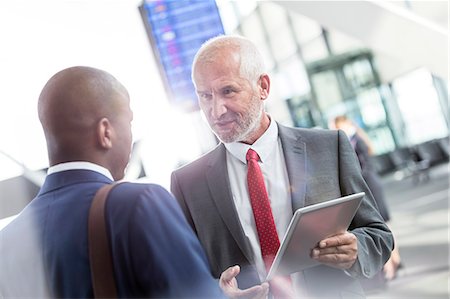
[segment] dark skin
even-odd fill
[[[125,168],[127,164],[131,148],[131,127],[132,113],[129,107],[129,97],[125,88],[111,75],[101,70],[87,67],[72,67],[59,72],[48,81],[41,93],[38,104],[39,118],[43,127],[47,143],[50,166],[65,162],[78,161],[85,161],[97,164],[108,169],[116,181],[123,178]]]

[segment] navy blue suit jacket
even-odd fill
[[[93,296],[89,264],[87,231],[88,213],[94,194],[103,185],[112,183],[109,179],[98,173],[87,170],[70,170],[49,175],[38,195],[22,212],[14,221],[0,232],[0,294],[4,297],[30,297],[43,296],[76,298]],[[183,297],[197,298],[202,297],[214,298],[222,296],[217,283],[212,277],[204,252],[173,197],[161,186],[149,184],[122,183],[111,191],[106,208],[106,214],[118,293],[120,297],[156,297],[160,298]]]

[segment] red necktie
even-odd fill
[[[258,164],[259,156],[254,150],[249,149],[246,156],[248,169],[247,178],[248,190],[260,244],[262,256],[265,264],[266,270],[269,271],[274,259],[280,245],[267,191],[265,187],[264,180],[261,170]],[[275,298],[287,298],[292,296],[292,288],[289,278],[287,283],[285,278],[284,286],[276,287],[280,284],[275,285],[272,281],[270,284],[272,292]]]

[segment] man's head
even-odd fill
[[[345,132],[347,136],[351,137],[352,136],[355,134],[356,130],[356,128],[353,122],[344,115],[341,115],[334,118],[334,123],[331,125],[333,125],[335,129],[339,129]]]
[[[205,115],[211,128],[220,140],[227,143],[239,141],[251,144],[258,139],[267,128],[270,121],[264,110],[264,100],[268,97],[270,88],[270,79],[264,71],[264,65],[262,57],[255,45],[245,38],[233,36],[219,36],[208,41],[202,46],[195,56],[192,69],[192,77],[199,100],[200,107]]]
[[[121,83],[107,72],[98,69],[87,67],[73,67],[61,71],[56,74],[47,82],[40,95],[38,105],[39,118],[43,127],[47,142],[50,165],[55,165],[62,162],[83,161],[95,163],[109,169],[116,181],[123,178],[125,168],[128,162],[132,144],[131,125],[133,115],[129,105],[129,96],[127,91]]]

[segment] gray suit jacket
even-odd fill
[[[358,260],[348,272],[322,265],[304,270],[301,286],[312,297],[345,298],[353,297],[360,298],[365,296],[356,277],[370,277],[376,274],[387,260],[393,247],[393,237],[377,210],[372,196],[361,174],[361,170],[353,149],[344,133],[339,131],[288,128],[278,124],[290,185],[290,191],[293,210],[316,203],[357,192],[363,191],[367,194],[348,229],[358,237]],[[213,275],[218,278],[223,271],[229,267],[237,264],[241,266],[241,272],[237,277],[239,288],[246,288],[260,283],[254,264],[254,260],[250,246],[241,226],[233,201],[227,171],[226,150],[223,144],[219,144],[216,148],[195,161],[177,170],[172,173],[171,189],[205,250],[208,257]]]

